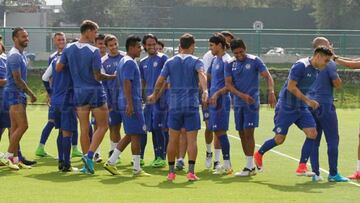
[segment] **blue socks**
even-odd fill
[[[21,161],[23,161],[23,158],[22,153],[20,147],[20,146],[19,144],[18,151],[18,159]]]
[[[266,152],[270,150],[276,146],[277,146],[277,145],[274,139],[272,138],[266,141],[265,142],[260,148],[258,151],[261,155],[265,154]]]
[[[45,145],[46,142],[51,132],[55,125],[54,122],[52,122],[48,121],[43,130],[41,135],[40,142],[41,144]]]
[[[57,142],[58,156],[58,160],[60,161],[64,161],[64,157],[63,146],[62,141],[63,143],[63,136],[61,131],[60,130],[57,138]]]
[[[90,144],[92,142],[93,134],[93,129],[91,123],[89,123],[89,132]]]
[[[141,137],[141,147],[140,158],[143,159],[144,159],[144,155],[147,142],[147,134],[143,134]]]
[[[306,139],[302,148],[301,154],[300,163],[307,163],[308,159],[309,159],[310,155],[313,150],[315,142],[315,139],[306,138]]]
[[[158,157],[160,157],[162,152],[161,151],[161,147],[159,142],[160,138],[160,136],[162,136],[161,130],[153,130],[152,133],[152,137],[153,145],[155,160]]]
[[[311,167],[313,172],[318,176],[320,175],[319,166],[319,146],[320,142],[316,142],[314,147],[311,153],[310,158]]]
[[[163,154],[163,158],[165,161],[167,152],[167,147],[169,139],[169,135],[168,131],[163,131],[164,143]]]
[[[71,137],[63,137],[62,144],[63,153],[64,163],[65,164],[69,166],[70,166],[70,160],[71,144]]]
[[[72,138],[71,136],[72,140],[71,138],[72,142],[72,146],[77,146],[78,144],[78,131],[76,130],[72,132]]]
[[[328,155],[328,159],[330,170],[330,176],[334,176],[338,174],[337,166],[338,164],[338,145],[339,141],[337,137],[337,140],[329,140],[328,138],[328,152],[327,150]]]
[[[89,159],[93,160],[94,154],[94,152],[90,151],[88,151],[87,156]]]
[[[230,144],[228,138],[229,137],[225,134],[226,135],[221,135],[219,138],[219,139],[221,146],[223,157],[224,160],[229,160],[230,158]]]

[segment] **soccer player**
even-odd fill
[[[360,69],[360,61],[357,59],[351,59],[339,56],[335,56],[334,59],[335,62],[340,65],[343,66],[354,69]],[[347,177],[350,179],[355,179],[359,180],[360,178],[360,134],[359,132],[359,136],[358,153],[357,168],[354,174],[353,174]]]
[[[106,51],[105,36],[104,34],[98,34],[95,39],[95,48],[96,46],[99,50],[102,58],[103,57],[108,53]]]
[[[315,181],[320,181],[323,179],[320,175],[319,166],[319,148],[322,134],[324,131],[328,149],[328,160],[330,171],[328,178],[328,181],[333,182],[346,182],[350,179],[341,176],[338,172],[337,168],[338,156],[338,148],[339,140],[338,123],[336,109],[333,103],[333,88],[340,89],[342,82],[336,70],[336,66],[335,62],[331,60],[324,69],[320,71],[318,76],[311,89],[308,93],[308,97],[315,100],[320,104],[319,108],[311,112],[316,122],[317,134],[314,148],[310,156],[312,171],[316,174],[311,178]],[[314,49],[321,46],[332,48],[330,42],[325,37],[318,37],[313,40],[312,44]],[[303,165],[299,167],[301,169],[306,167],[305,163],[300,163]]]
[[[314,119],[310,112],[309,107],[314,110],[319,108],[319,103],[305,96],[308,92],[316,79],[319,71],[325,68],[330,61],[333,55],[332,51],[328,48],[321,46],[315,49],[311,57],[298,60],[291,68],[288,78],[280,92],[279,96],[279,100],[276,106],[275,111],[274,122],[275,126],[273,130],[276,136],[266,141],[254,155],[254,161],[259,171],[263,171],[263,155],[268,151],[284,142],[289,128],[292,124],[296,124],[306,135],[306,140],[302,149],[302,159],[299,163],[306,163],[309,157],[314,145],[317,133],[316,130],[316,124]],[[307,169],[302,167],[302,173],[307,173]],[[251,102],[251,98],[246,98],[244,101]]]
[[[141,143],[141,136],[144,136],[146,128],[144,116],[142,108],[141,87],[141,77],[139,68],[134,58],[140,57],[141,49],[141,40],[139,37],[131,35],[126,40],[126,47],[127,55],[122,58],[116,72],[119,85],[119,92],[118,103],[123,121],[125,133],[126,134],[120,141],[108,161],[104,164],[104,168],[115,176],[120,174],[116,167],[117,160],[130,141],[131,143],[131,148],[133,159],[133,176],[151,176],[141,169],[140,161]]]
[[[206,168],[210,169],[212,164],[212,156],[213,158],[212,148],[211,144],[213,140],[214,139],[214,149],[215,147],[214,154],[214,162],[213,169],[215,169],[219,166],[220,162],[220,156],[221,148],[220,143],[216,136],[214,137],[213,133],[209,130],[208,126],[209,112],[206,106],[202,106],[203,120],[205,123],[206,127],[205,131],[206,153],[206,158],[205,162]],[[213,54],[211,50],[208,51],[208,52],[204,54],[203,59],[204,67],[206,73],[209,68],[215,56]],[[226,31],[222,31],[221,34],[225,37],[227,44],[231,44],[230,43],[234,38],[233,34],[230,32]],[[231,56],[227,54],[229,53],[225,53],[226,57],[230,57]],[[210,84],[211,83],[208,83],[208,89]]]
[[[195,175],[195,163],[197,155],[197,134],[200,127],[199,102],[199,81],[202,91],[202,102],[206,102],[208,98],[207,83],[202,61],[193,55],[195,48],[195,38],[190,34],[186,33],[180,37],[181,52],[168,60],[165,64],[160,76],[155,84],[154,93],[148,97],[149,103],[155,103],[158,98],[159,98],[161,89],[165,83],[166,79],[169,78],[170,87],[169,91],[170,99],[168,125],[170,134],[167,152],[168,157],[169,171],[167,179],[171,181],[175,180],[175,158],[177,149],[179,145],[179,137],[181,133],[181,127],[186,129],[188,157],[189,170],[186,178],[190,181],[195,181],[200,179]]]
[[[18,151],[20,140],[25,133],[28,127],[28,122],[26,112],[26,106],[27,100],[26,95],[30,96],[30,100],[33,104],[37,99],[33,92],[28,86],[26,82],[27,80],[27,59],[23,52],[28,45],[29,39],[27,31],[24,28],[18,27],[13,29],[12,38],[14,45],[9,52],[7,60],[7,68],[6,79],[7,81],[4,92],[4,98],[9,106],[9,110],[11,123],[10,134],[10,140],[8,150],[5,154],[3,162],[12,169],[18,170],[21,168],[30,168],[18,161]]]
[[[103,57],[107,54],[106,50],[105,39],[105,35],[103,34],[97,34],[97,35],[95,39],[95,48],[96,46],[99,50],[101,55],[101,57]],[[96,124],[96,120],[93,115],[92,113],[91,115],[91,119],[89,135],[90,137],[90,141],[92,140],[93,132],[94,131],[95,131],[97,127]],[[102,158],[100,152],[100,145],[96,150],[94,155],[94,159],[97,163],[101,163],[102,162]]]
[[[214,56],[210,66],[207,71],[207,77],[210,84],[209,106],[208,107],[209,112],[208,129],[215,134],[215,135],[220,142],[221,147],[224,161],[224,165],[216,167],[214,174],[232,174],[233,171],[231,166],[230,157],[230,145],[227,134],[226,134],[229,126],[230,100],[230,96],[228,91],[225,86],[225,78],[224,74],[225,68],[225,63],[232,58],[225,52],[229,45],[228,45],[224,36],[220,33],[215,33],[209,40],[209,48]]]
[[[53,112],[53,117],[56,129],[59,129],[59,132],[57,140],[58,158],[58,168],[60,171],[67,172],[72,171],[70,160],[71,144],[72,135],[77,134],[77,121],[74,103],[73,102],[73,86],[69,68],[64,68],[64,70],[60,72],[55,71],[57,61],[61,58],[61,52],[53,60],[47,69],[43,76],[43,81],[48,82],[52,77],[52,88],[50,104]]]
[[[55,125],[54,118],[55,120],[55,108],[50,105],[49,108],[48,117],[48,121],[43,130],[40,139],[40,141],[35,153],[36,156],[44,157],[48,155],[46,151],[45,150],[45,144],[51,132]],[[57,49],[54,53],[49,56],[48,65],[50,66],[54,60],[57,60],[65,47],[66,43],[66,38],[64,33],[62,32],[58,32],[54,34],[53,41]],[[80,152],[77,146],[77,139],[78,141],[77,131],[73,133],[72,140],[72,157],[80,157],[82,156],[82,152]],[[52,94],[52,86],[51,88],[49,77],[52,75],[45,75],[44,73],[43,77],[43,83],[47,92],[48,96],[48,98],[50,98]],[[47,78],[46,82],[44,79]],[[50,68],[48,69],[51,70]]]
[[[162,41],[157,41],[157,43],[155,47],[156,51],[160,53],[164,53],[164,49],[165,45]]]
[[[116,80],[110,80],[105,82],[104,80],[103,85],[105,89],[107,97],[107,102],[109,109],[109,119],[110,141],[110,146],[109,157],[110,157],[121,138],[120,132],[122,120],[120,112],[118,108],[118,101],[117,101],[119,93],[119,86]],[[105,73],[110,75],[115,74],[116,71],[121,59],[126,55],[126,53],[119,51],[119,43],[117,37],[110,34],[105,36],[105,45],[109,52],[102,58],[102,66]]]
[[[166,166],[165,156],[166,148],[167,143],[165,143],[166,139],[165,136],[168,137],[167,132],[163,130],[163,119],[165,119],[166,113],[166,106],[164,102],[166,99],[166,95],[164,95],[154,104],[146,104],[144,111],[145,120],[148,131],[152,133],[152,137],[154,153],[154,160],[150,165],[155,168],[162,167]],[[157,37],[151,34],[148,34],[143,37],[142,43],[144,48],[148,55],[141,60],[139,66],[141,74],[142,82],[142,86],[144,90],[145,96],[144,98],[151,95],[153,91],[156,81],[160,74],[164,64],[168,58],[167,56],[163,54],[156,51],[155,47],[157,43]]]
[[[246,157],[246,165],[242,171],[235,174],[235,176],[245,177],[255,175],[256,171],[253,162],[253,156],[255,148],[255,144],[254,133],[259,124],[259,110],[260,106],[259,91],[259,75],[266,80],[268,98],[268,102],[273,109],[276,103],[274,91],[274,83],[272,77],[263,61],[257,56],[251,55],[246,53],[246,46],[242,39],[236,39],[231,42],[231,49],[234,55],[234,57],[229,61],[225,70],[226,84],[227,88],[234,96],[234,113],[236,129],[238,132],[241,140],[243,151]]]
[[[82,22],[80,29],[81,35],[78,42],[68,44],[64,50],[56,67],[56,72],[61,72],[65,67],[69,68],[73,83],[74,97],[74,101],[79,119],[80,123],[81,135],[80,139],[83,152],[87,152],[87,154],[82,157],[86,170],[92,174],[95,172],[93,163],[94,153],[100,144],[108,128],[108,108],[106,102],[106,95],[103,87],[100,81],[105,80],[111,80],[117,77],[114,75],[108,75],[101,72],[101,57],[99,49],[91,45],[94,41],[99,27],[94,21],[86,20]],[[89,116],[90,112],[93,114],[97,122],[97,128],[94,133],[91,144],[89,138]]]

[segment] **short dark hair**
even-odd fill
[[[98,24],[90,20],[85,20],[81,23],[80,30],[81,34],[85,33],[88,30],[92,30],[99,29],[99,28]]]
[[[133,46],[136,46],[136,44],[141,42],[141,38],[137,36],[133,35],[130,35],[126,40],[126,45],[125,43],[126,51],[129,51],[129,48]]]
[[[246,46],[244,41],[240,39],[233,39],[230,44],[230,47],[232,51],[238,48],[241,48],[246,49]]]
[[[229,44],[227,43],[225,38],[223,34],[219,33],[214,33],[212,37],[210,37],[209,42],[212,43],[217,44],[215,45],[221,44],[224,49],[225,49],[229,48]]]
[[[189,33],[187,33],[183,34],[180,38],[180,47],[183,49],[188,49],[191,45],[195,44],[195,40],[194,36]]]
[[[220,32],[223,36],[227,37],[231,37],[229,38],[234,39],[235,38],[233,34],[229,31],[224,31]]]
[[[75,38],[70,41],[71,43],[78,42],[80,40],[77,38]]]
[[[109,42],[113,40],[119,41],[118,40],[116,36],[111,34],[107,34],[105,37],[104,42],[106,47],[108,43]]]
[[[314,55],[319,54],[327,56],[333,56],[333,52],[331,51],[332,50],[324,46],[321,46],[317,47],[314,51]]]
[[[14,41],[14,37],[16,37],[19,32],[24,31],[26,30],[22,27],[18,27],[11,29],[13,30],[12,33],[12,38]]]
[[[145,45],[146,44],[146,40],[149,39],[154,39],[156,42],[157,44],[158,40],[157,37],[154,35],[149,33],[149,34],[144,35],[143,39],[142,40],[142,44]]]
[[[56,32],[53,37],[54,38],[57,36],[65,36],[65,33],[63,32]]]
[[[165,45],[162,41],[158,41],[157,44],[161,46],[163,49],[165,46]]]
[[[97,42],[99,40],[105,40],[105,35],[103,34],[97,34],[97,36],[95,38],[95,42]]]

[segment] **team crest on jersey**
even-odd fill
[[[147,65],[144,65],[143,68],[146,69],[147,67]]]
[[[218,63],[215,67],[216,71],[217,70],[221,67],[220,66]]]
[[[147,129],[146,125],[144,124],[142,127],[143,131],[146,131]]]
[[[281,133],[282,130],[279,126],[277,129],[276,127],[276,132],[279,133]]]
[[[251,65],[250,64],[246,64],[245,67],[248,71],[251,67]]]
[[[158,66],[158,62],[155,61],[153,64],[153,67],[157,67]]]

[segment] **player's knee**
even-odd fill
[[[276,135],[274,139],[276,144],[279,145],[283,144],[285,140],[286,137],[282,135]]]

